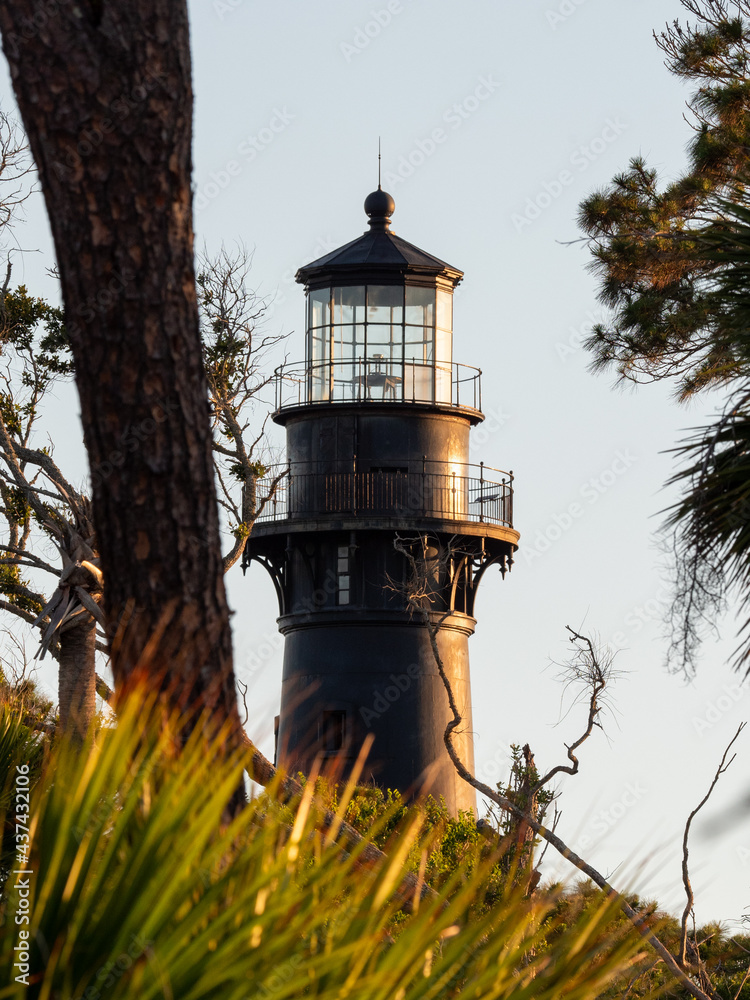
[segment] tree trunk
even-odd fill
[[[237,743],[240,729],[232,664],[231,634],[223,581],[205,378],[202,365],[194,278],[191,197],[192,92],[187,13],[184,0],[49,0],[18,0],[0,5],[0,28],[18,102],[39,172],[55,242],[93,484],[93,501],[115,678],[120,687],[142,674],[159,677],[172,707],[209,709],[217,723],[228,721]]]
[[[59,727],[67,737],[80,744],[84,742],[90,732],[96,709],[96,676],[95,665],[96,643],[96,624],[93,618],[60,634],[58,685]]]

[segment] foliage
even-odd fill
[[[0,667],[0,706],[18,716],[22,725],[35,732],[45,732],[54,720],[53,703],[43,692],[35,681],[27,675],[26,668],[20,670],[11,668],[6,664],[5,668]]]
[[[722,413],[712,424],[696,429],[674,450],[682,465],[670,482],[681,487],[681,497],[670,511],[667,526],[675,531],[677,594],[672,609],[672,660],[692,667],[701,639],[723,609],[729,594],[736,593],[746,614],[742,632],[750,627],[750,380],[750,204],[746,191],[736,188],[734,202],[721,201],[722,219],[706,227],[699,240],[706,259],[721,265],[714,277],[713,300],[721,313],[725,339],[731,340],[738,369],[731,381],[732,391]],[[747,670],[750,657],[750,636],[745,636],[737,652],[736,665]]]
[[[262,331],[266,302],[249,288],[248,279],[252,258],[242,246],[232,253],[223,248],[213,259],[203,252],[197,263],[197,282],[201,324],[200,328],[204,368],[207,378],[214,436],[214,461],[219,487],[219,502],[229,520],[234,544],[224,558],[225,572],[242,557],[255,520],[273,496],[284,473],[277,473],[259,494],[257,482],[267,474],[269,447],[265,435],[267,413],[253,438],[248,440],[248,431],[259,408],[267,410],[264,394],[274,376],[265,369],[270,353],[285,337]]]
[[[457,817],[451,816],[442,797],[438,800],[429,795],[422,801],[407,805],[397,790],[384,790],[376,786],[361,786],[356,788],[345,809],[344,818],[357,832],[369,838],[380,850],[388,852],[401,831],[418,818],[424,833],[430,837],[430,849],[423,855],[423,845],[415,845],[405,861],[405,869],[415,872],[422,870],[425,883],[436,889],[442,889],[459,871],[468,877],[492,852],[489,842],[478,831],[474,814],[470,811],[460,811]],[[318,779],[316,787],[321,798],[334,811],[339,805],[336,786],[328,786],[324,779]],[[490,884],[496,877],[499,869],[488,873]]]
[[[738,596],[744,613],[735,665],[747,671],[750,660],[750,518],[750,437],[750,204],[747,185],[750,174],[750,3],[740,2],[729,5],[719,0],[681,0],[683,7],[697,19],[694,27],[675,22],[656,38],[671,72],[697,87],[690,106],[696,122],[686,175],[661,190],[655,173],[639,157],[603,191],[596,192],[580,206],[580,223],[592,242],[593,269],[600,277],[600,299],[614,311],[612,323],[595,327],[587,343],[595,370],[615,366],[620,377],[633,380],[673,378],[681,399],[717,385],[731,390],[724,412],[712,423],[696,430],[675,450],[683,465],[670,482],[682,487],[680,500],[670,510],[665,528],[674,530],[675,593],[671,609],[669,662],[678,668],[694,671],[700,644],[733,593]]]
[[[750,1000],[750,982],[743,982],[750,965],[750,935],[740,934],[730,935],[720,924],[708,924],[696,929],[696,938],[701,958],[711,976],[716,995],[721,1000]],[[603,1000],[616,1000],[621,997],[640,998],[666,995],[681,1000],[687,1000],[689,994],[679,985],[672,982],[663,965],[657,961],[653,953],[645,949],[633,964],[617,976],[601,995]],[[554,905],[550,941],[554,939],[562,927],[571,926],[585,914],[590,907],[599,907],[600,891],[589,880],[582,880],[570,890],[558,896]],[[681,931],[678,919],[659,909],[657,903],[642,900],[634,893],[627,897],[632,907],[656,929],[661,940],[674,954],[679,951]],[[628,932],[630,924],[621,911],[612,916],[609,931],[613,937]]]
[[[25,363],[20,373],[21,383],[32,395],[32,405],[38,401],[46,388],[58,377],[70,377],[73,373],[73,363],[62,309],[51,305],[41,298],[30,296],[24,284],[14,289],[4,291],[0,305],[0,344],[11,346],[18,357],[23,358]],[[28,417],[32,411],[25,411]]]
[[[682,399],[708,386],[719,385],[748,372],[746,355],[738,353],[733,331],[725,326],[722,300],[716,296],[715,278],[723,263],[707,253],[700,236],[723,216],[715,196],[726,193],[750,171],[750,5],[745,0],[729,5],[720,0],[680,0],[684,8],[697,19],[695,27],[675,22],[656,38],[670,72],[696,86],[690,106],[695,122],[686,174],[660,190],[656,172],[639,156],[605,188],[592,194],[580,206],[579,223],[590,241],[593,257],[592,268],[600,280],[600,300],[615,312],[611,323],[596,325],[587,343],[595,370],[615,367],[620,377],[636,381],[673,378]]]
[[[579,918],[560,925],[554,938],[539,928],[552,909],[552,899],[533,903],[508,890],[492,909],[481,915],[471,912],[491,861],[479,865],[471,877],[459,869],[440,893],[422,900],[395,937],[387,931],[404,902],[399,892],[403,860],[416,845],[429,846],[429,833],[414,822],[393,839],[391,857],[375,867],[359,864],[360,848],[345,853],[321,833],[311,786],[292,807],[278,808],[271,794],[254,801],[230,825],[222,827],[223,808],[237,782],[243,760],[223,761],[220,746],[197,727],[178,758],[169,735],[155,735],[153,699],[143,694],[124,707],[117,728],[103,732],[89,758],[57,747],[34,794],[29,925],[15,923],[15,915],[26,913],[12,884],[5,898],[0,961],[0,997],[75,998],[187,998],[306,997],[381,1000],[465,996],[522,1000],[593,1000],[628,963],[638,944],[630,938],[611,943],[602,930],[612,916],[612,904],[593,905]],[[29,931],[29,988],[22,981],[24,951],[14,951],[23,929]],[[551,939],[539,957],[536,950],[546,937]]]

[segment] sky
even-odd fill
[[[367,226],[362,201],[376,186],[378,137],[382,143],[383,187],[396,199],[393,232],[466,272],[454,305],[454,360],[482,368],[485,423],[473,431],[472,460],[515,472],[515,518],[522,542],[511,575],[485,574],[477,604],[478,629],[470,642],[477,772],[489,784],[507,777],[510,743],[530,743],[541,771],[565,760],[565,747],[585,729],[585,709],[556,678],[569,649],[565,625],[596,635],[614,651],[621,676],[615,685],[604,727],[580,750],[580,774],[559,781],[559,835],[619,887],[630,887],[676,913],[685,905],[679,865],[685,818],[703,796],[739,722],[750,717],[750,690],[728,667],[736,623],[730,614],[704,648],[695,679],[666,672],[663,625],[670,601],[669,577],[657,536],[662,512],[675,497],[663,486],[676,467],[669,448],[714,410],[719,398],[678,405],[669,385],[615,388],[612,376],[591,375],[581,341],[602,314],[575,221],[578,203],[641,153],[665,180],[680,174],[691,132],[683,116],[689,92],[666,71],[651,33],[684,12],[677,0],[472,0],[460,5],[441,0],[259,4],[252,0],[196,0],[190,3],[196,103],[194,150],[196,240],[210,252],[242,244],[254,253],[252,284],[268,301],[266,332],[290,334],[285,347],[292,361],[304,357],[304,292],[292,279],[298,267],[361,234]],[[690,857],[698,923],[719,918],[735,930],[750,902],[750,826],[738,803],[747,797],[750,737],[738,741],[737,758],[693,826]],[[249,735],[271,756],[280,688],[282,649],[272,582],[257,565],[243,577],[238,566],[228,576],[238,677],[249,685]],[[57,293],[47,271],[55,260],[41,198],[28,204],[14,277],[53,300]],[[85,466],[75,392],[61,387],[46,414],[61,465],[84,480]],[[547,852],[545,877],[566,877],[571,869]],[[6,69],[0,85],[1,107],[13,108]],[[44,664],[40,680],[54,691],[54,672]]]

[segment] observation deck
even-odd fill
[[[253,534],[260,537],[283,529],[294,533],[316,527],[357,527],[407,528],[416,525],[504,539],[516,543],[519,535],[513,528],[513,474],[479,464],[455,464],[448,469],[445,462],[422,460],[418,469],[404,457],[400,468],[395,460],[388,469],[359,471],[353,461],[332,470],[330,463],[296,463],[268,468],[264,476],[256,481],[256,506],[260,511],[253,528]],[[274,489],[272,484],[286,471]]]
[[[367,357],[345,360],[302,362],[279,366],[274,375],[274,418],[279,422],[285,411],[322,404],[392,404],[425,405],[451,408],[462,411],[472,417],[472,424],[482,421],[481,369],[453,362],[426,362],[403,359],[389,359],[380,353]]]

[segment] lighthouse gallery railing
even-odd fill
[[[375,354],[363,358],[284,364],[274,373],[275,407],[277,411],[302,405],[340,403],[437,404],[481,411],[481,370],[454,362],[389,359],[382,355]]]
[[[434,470],[435,463],[424,462],[421,470],[396,469],[359,471],[354,468],[332,471],[298,463],[277,481],[284,466],[267,469],[265,475],[256,481],[256,508],[264,504],[256,522],[322,517],[336,515],[364,515],[447,519],[513,526],[513,474],[480,465],[455,465],[450,471]]]

